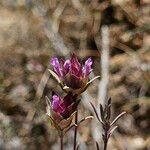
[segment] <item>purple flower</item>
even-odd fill
[[[92,70],[91,65],[92,67],[93,62],[91,58],[89,58],[86,60],[84,65],[82,66],[75,54],[72,54],[71,58],[66,60],[67,61],[61,60],[63,59],[59,60],[58,59],[57,57],[53,57],[50,62],[53,67],[54,72],[55,72],[63,83],[64,84],[68,87],[73,89],[74,90],[78,89],[83,88],[85,87],[88,81],[89,75],[90,74]]]
[[[50,117],[56,128],[61,129],[63,129],[69,126],[72,120],[74,112],[75,112],[79,103],[80,102],[75,99],[77,99],[77,95],[73,95],[70,91],[64,98],[62,98],[56,94],[57,93],[52,92],[52,98],[50,101],[47,97],[47,113]]]

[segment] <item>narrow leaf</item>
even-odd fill
[[[51,104],[50,99],[46,96],[45,95],[46,103],[46,113],[49,117],[51,113],[50,112],[50,108]]]
[[[108,100],[108,105],[112,104],[111,103],[111,96]]]
[[[100,112],[101,120],[104,121],[104,112],[103,107],[100,103]]]
[[[110,137],[117,128],[119,126],[114,126],[110,131],[108,135],[108,139]]]
[[[95,77],[88,82],[87,84],[89,85],[90,84],[97,79],[101,77],[99,76],[97,76]]]
[[[125,114],[127,113],[125,112],[123,112],[117,116],[113,121],[110,126],[114,125],[116,122],[117,121]]]
[[[49,96],[45,96],[47,106],[48,105],[52,104],[51,103],[49,98],[47,97]]]
[[[85,91],[92,82],[101,77],[99,76],[97,76],[95,77],[89,81],[86,85],[78,94],[80,94]]]
[[[91,105],[94,111],[97,118],[100,123],[101,121],[98,114],[96,109],[94,105],[90,102]]]
[[[105,115],[106,115],[107,111],[107,104],[105,104],[105,106],[103,110]]]
[[[96,142],[96,146],[97,150],[100,150],[99,147],[97,140]]]
[[[79,121],[78,125],[85,121],[89,119],[93,119],[93,116],[88,116]]]
[[[111,116],[111,104],[109,104],[107,108],[107,115],[106,120],[109,120]]]
[[[69,87],[63,85],[63,84],[58,75],[53,71],[49,69],[48,70],[54,79],[54,81],[55,79],[57,83],[58,81],[58,83],[64,92],[65,90],[66,94],[69,90]]]
[[[48,69],[48,70],[54,79],[60,84],[61,82],[58,75],[53,71],[50,69]]]

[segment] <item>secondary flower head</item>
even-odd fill
[[[73,89],[74,90],[79,90],[83,89],[86,85],[88,81],[89,77],[89,73],[90,74],[92,70],[91,65],[92,67],[93,62],[91,58],[89,58],[85,61],[84,65],[81,64],[75,54],[72,54],[71,58],[66,60],[60,59],[59,61],[57,57],[53,57],[50,61],[50,62],[52,66],[54,71],[57,75],[60,80],[61,84],[62,83],[69,88]]]
[[[52,92],[52,97],[50,101],[47,97],[47,115],[49,115],[51,119],[51,120],[54,124],[54,125],[57,129],[61,129],[62,130],[68,127],[70,124],[72,120],[74,112],[76,111],[79,101],[76,100],[77,96],[78,95],[74,95],[70,92],[63,98],[62,98],[56,94],[57,93]]]

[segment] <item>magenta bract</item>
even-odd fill
[[[92,67],[93,62],[91,58],[89,58],[86,60],[84,65],[82,66],[75,54],[72,54],[71,58],[66,60],[67,61],[61,60],[63,59],[59,60],[58,59],[57,57],[53,57],[50,62],[53,67],[54,72],[58,75],[61,81],[69,87],[73,89],[77,89],[81,88],[85,86],[88,80],[88,77],[92,70],[91,65]]]
[[[58,114],[61,115],[62,118],[65,119],[66,119],[76,110],[78,102],[77,104],[76,100],[77,96],[72,94],[70,91],[64,98],[62,98],[55,93],[53,91],[52,95],[51,106],[53,111]]]
[[[50,118],[54,125],[58,130],[62,130],[66,128],[71,124],[73,117],[74,114],[77,109],[78,103],[79,105],[79,100],[77,100],[77,95],[73,95],[70,91],[64,98],[62,98],[56,94],[57,93],[52,92],[52,97],[50,101],[47,96],[47,99],[46,97],[47,107],[47,114]]]

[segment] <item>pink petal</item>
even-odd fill
[[[61,66],[57,57],[53,57],[50,61],[51,65],[52,65],[55,72],[56,72],[58,76],[62,77],[63,75],[62,67]]]
[[[64,64],[64,74],[67,74],[68,73],[71,66],[71,63],[69,59],[65,61]]]
[[[90,74],[92,70],[91,65],[92,67],[93,62],[91,58],[88,58],[86,61],[84,66],[82,70],[85,77],[89,75]]]
[[[55,95],[52,96],[52,109],[56,112],[60,113],[64,110],[62,106],[61,107],[62,100],[59,96],[55,94]]]

